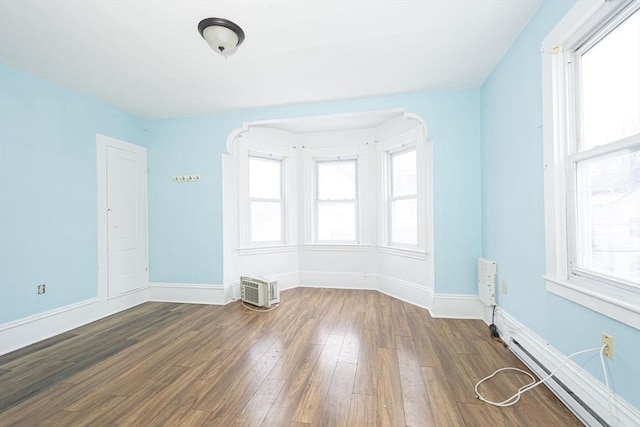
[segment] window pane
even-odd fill
[[[417,245],[418,236],[417,235],[417,199],[404,199],[391,202],[391,241],[394,243],[398,243],[408,245]]]
[[[579,249],[578,266],[608,275],[640,283],[640,151],[619,153],[608,157],[579,163],[577,169],[578,211],[578,235]]]
[[[249,157],[249,195],[251,198],[274,199],[281,199],[281,170],[282,160],[272,160],[254,157]]]
[[[640,133],[640,12],[636,12],[593,47],[582,55],[582,72],[583,141],[581,149],[584,150]]]
[[[280,202],[250,202],[250,210],[251,242],[276,242],[282,240],[282,234],[281,229],[282,223],[281,219],[282,209]]]
[[[417,167],[416,158],[416,149],[396,155],[392,155],[391,159],[392,179],[392,196],[394,197],[410,195],[416,194],[417,183],[416,174]]]
[[[356,197],[356,160],[346,160],[348,161],[320,162],[317,163],[318,178],[318,199],[323,200],[354,200]]]
[[[323,203],[321,201],[318,205],[318,241],[356,241],[356,206],[355,202],[334,203]]]

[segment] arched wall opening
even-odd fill
[[[223,276],[225,284],[237,284],[240,276],[261,276],[278,281],[281,290],[297,287],[323,287],[377,290],[422,307],[432,307],[434,287],[433,236],[433,151],[424,119],[401,109],[251,122],[231,132],[227,140],[227,152],[222,154],[223,196]],[[331,180],[321,172],[334,170],[333,166],[344,166],[350,171],[355,190],[348,195],[325,200],[325,184]],[[256,182],[269,181],[269,168],[280,171],[281,195],[268,198],[256,197]],[[256,220],[258,208],[270,204],[276,218],[275,222]],[[324,212],[343,209],[355,211],[352,228],[350,217],[335,216],[332,223]],[[253,163],[267,165],[263,176],[257,177]],[[407,159],[415,168],[402,172]],[[239,298],[239,286],[232,286],[234,298]]]

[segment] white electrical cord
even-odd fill
[[[537,382],[533,376],[529,373],[517,368],[510,367],[498,369],[492,374],[479,381],[475,386],[476,397],[480,400],[494,406],[501,407],[506,407],[511,406],[518,402],[523,394],[552,378],[554,374],[572,358],[580,354],[598,350],[600,351],[600,358],[607,387],[609,391],[609,407],[610,417],[612,416],[611,409],[611,391],[609,387],[608,377],[606,371],[604,361],[603,351],[606,347],[606,344],[598,348],[593,348],[576,352],[568,356],[560,365],[544,378]],[[481,395],[478,389],[480,385],[500,372],[509,370],[516,371],[526,374],[531,378],[532,382],[521,387],[518,390],[515,394],[501,402],[494,402],[487,399]]]

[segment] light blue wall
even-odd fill
[[[447,93],[417,93],[344,102],[314,104],[233,112],[181,119],[154,121],[149,124],[149,195],[150,277],[152,282],[198,283],[222,283],[221,154],[226,148],[227,137],[233,129],[241,127],[243,122],[269,119],[376,110],[402,107],[408,112],[419,114],[427,123],[429,136],[434,142],[435,270],[436,292],[470,294],[476,293],[475,260],[481,251],[480,186],[480,135],[479,90],[470,90]],[[185,184],[171,182],[173,175],[200,174],[203,181]]]
[[[92,99],[6,66],[0,64],[0,324],[91,298],[97,295],[97,221],[96,132],[138,143],[143,142],[144,122]],[[46,294],[36,296],[36,285],[46,282]]]
[[[600,346],[600,332],[608,332],[615,337],[616,360],[609,364],[613,380],[614,391],[636,407],[640,407],[640,332],[545,291],[543,276],[545,272],[544,214],[543,209],[543,144],[542,131],[541,42],[572,5],[574,1],[546,1],[541,7],[481,89],[482,151],[482,211],[483,255],[498,261],[499,281],[506,280],[508,285],[508,295],[499,294],[499,305],[566,355],[582,349]],[[603,379],[596,352],[576,360],[597,378]]]

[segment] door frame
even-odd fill
[[[97,269],[98,275],[98,300],[103,301],[120,297],[136,292],[148,289],[149,278],[148,275],[148,268],[146,272],[146,286],[136,290],[117,296],[109,297],[108,292],[108,232],[107,203],[108,199],[107,186],[108,179],[107,160],[107,148],[111,147],[127,151],[140,153],[147,157],[146,148],[142,146],[130,143],[114,138],[96,133],[97,186],[97,227],[98,261]],[[145,212],[146,242],[145,240],[145,262],[148,267],[148,194],[147,188],[148,184],[145,175],[144,194],[146,207]]]

